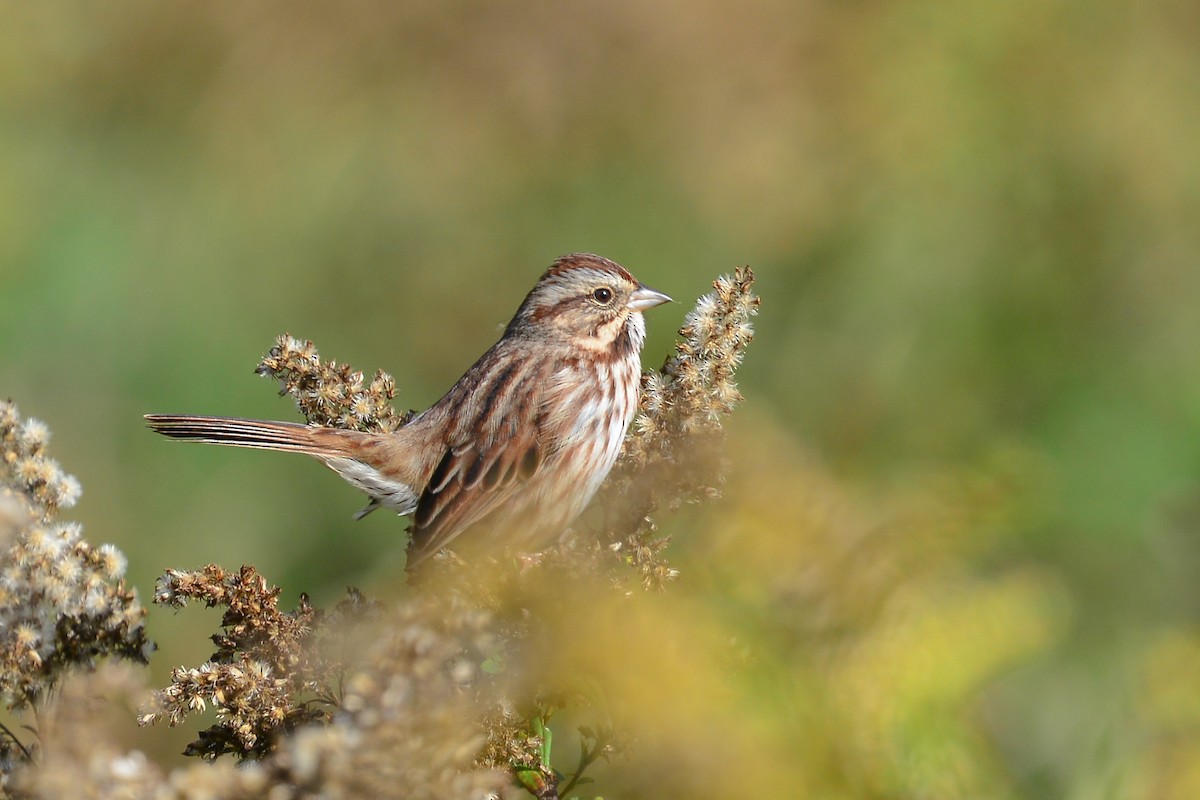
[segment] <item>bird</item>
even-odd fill
[[[536,282],[499,338],[436,403],[393,432],[362,432],[286,422],[212,416],[145,414],[150,429],[173,439],[301,453],[317,459],[370,497],[370,503],[356,518],[382,507],[411,517],[406,569],[410,571],[469,531],[471,543],[533,553],[549,544],[582,512],[615,463],[637,409],[641,375],[640,355],[647,336],[642,312],[671,301],[670,296],[644,285],[618,263],[591,253],[573,253],[559,257]]]

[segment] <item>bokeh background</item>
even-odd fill
[[[564,251],[599,251],[682,302],[650,314],[646,365],[658,365],[692,300],[735,264],[753,264],[764,306],[741,378],[746,404],[729,425],[733,467],[725,499],[666,522],[682,578],[652,616],[587,631],[643,681],[627,689],[646,712],[639,750],[599,774],[605,796],[1200,797],[1200,291],[1200,6],[1174,0],[1015,0],[1011,2],[419,2],[391,3],[5,3],[0,34],[0,392],[53,428],[52,452],[85,486],[74,516],[92,541],[117,543],[144,598],[163,569],[253,563],[294,599],[302,589],[327,602],[349,584],[385,595],[402,575],[402,523],[381,513],[353,524],[361,498],[316,464],[284,456],[175,445],[150,435],[139,418],[149,411],[294,418],[294,409],[251,370],[281,331],[316,340],[324,356],[397,375],[402,407],[427,406],[493,341],[539,271]],[[207,657],[213,614],[150,610],[154,678]],[[129,736],[168,764],[191,733],[154,730]],[[672,658],[638,663],[669,630]]]

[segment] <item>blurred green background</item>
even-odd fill
[[[162,569],[252,563],[287,591],[330,601],[349,583],[380,594],[401,579],[403,523],[382,514],[352,523],[362,498],[311,461],[170,444],[143,429],[143,412],[192,412],[293,419],[294,408],[251,370],[281,331],[315,340],[325,357],[395,374],[403,408],[427,406],[493,341],[539,272],[564,251],[599,251],[682,302],[650,314],[646,365],[658,366],[692,300],[737,263],[754,265],[764,306],[740,381],[748,402],[730,426],[734,469],[726,499],[667,524],[682,571],[672,625],[695,615],[744,660],[688,660],[701,686],[736,693],[672,729],[668,702],[655,717],[677,760],[648,747],[596,791],[723,794],[717,765],[723,758],[744,791],[850,797],[1200,797],[1200,312],[1200,5],[1182,2],[677,2],[603,3],[6,3],[0,34],[0,393],[52,426],[52,454],[84,484],[83,502],[70,512],[92,541],[118,544],[145,599]],[[214,616],[151,610],[147,627],[160,646],[153,674],[205,658]],[[188,736],[153,731],[141,743],[166,759]]]

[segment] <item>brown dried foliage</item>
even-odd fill
[[[278,379],[281,384],[280,395],[292,394],[300,411],[310,423],[322,426],[361,431],[389,432],[400,428],[412,416],[412,412],[398,413],[390,404],[395,395],[395,379],[379,369],[368,384],[364,385],[364,374],[336,361],[322,362],[313,342],[282,334],[256,369],[257,374]]]
[[[286,613],[278,607],[280,588],[271,585],[250,565],[232,574],[212,564],[197,572],[168,571],[158,582],[154,603],[181,608],[190,600],[203,601],[207,607],[225,607],[220,632],[212,637],[219,649],[200,668],[174,668],[170,686],[156,694],[156,707],[139,717],[142,725],[164,720],[175,726],[189,714],[213,706],[217,711],[218,723],[201,732],[184,753],[211,759],[230,752],[243,757],[260,757],[267,752],[278,735],[310,722],[328,722],[331,712],[340,705],[341,682],[348,664],[338,655],[348,653],[345,640],[332,647],[330,640],[352,635],[358,625],[377,616],[380,608],[352,588],[329,615],[313,607],[303,594],[298,609]]]
[[[83,538],[80,524],[56,521],[57,512],[73,505],[80,494],[80,484],[47,455],[48,428],[36,419],[23,419],[11,400],[0,402],[0,700],[8,710],[38,707],[70,671],[93,668],[99,658],[114,656],[144,663],[152,648],[142,625],[144,613],[135,593],[124,584],[125,557],[112,545],[94,547]],[[34,747],[20,742],[11,731],[0,732],[0,761],[8,768],[32,758]]]

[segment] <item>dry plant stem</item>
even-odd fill
[[[26,759],[31,761],[32,755],[30,751],[11,730],[7,725],[0,723],[0,731],[14,744],[19,748]]]
[[[586,747],[586,745],[581,747],[581,752],[579,761],[565,787],[562,788],[561,793],[568,795],[571,791],[578,783],[583,776],[587,768],[602,756],[604,749],[604,742],[597,740],[595,746],[591,748]]]

